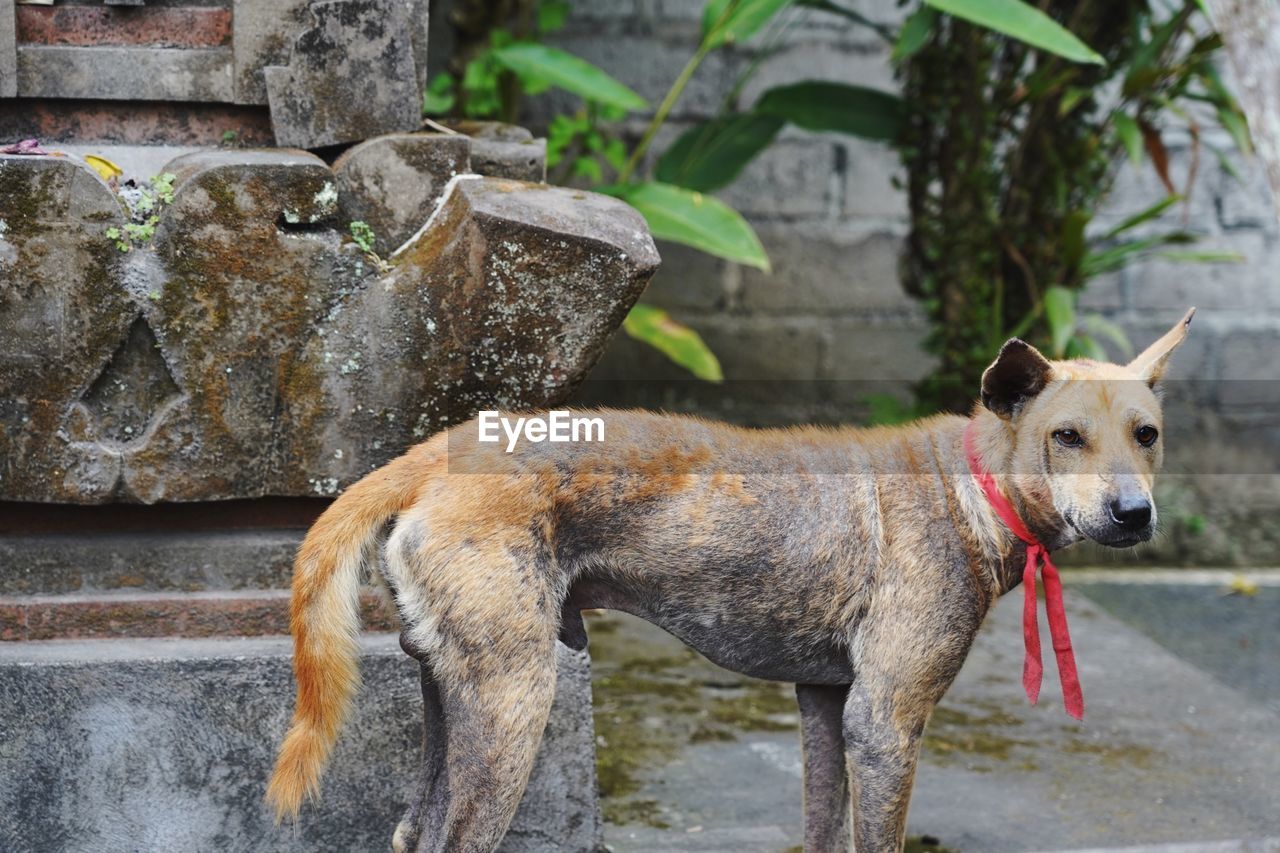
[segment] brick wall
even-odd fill
[[[918,346],[926,328],[917,305],[901,290],[895,266],[906,228],[904,195],[894,186],[900,168],[886,147],[842,136],[786,129],[774,146],[719,196],[744,213],[756,228],[774,265],[772,275],[724,263],[676,245],[659,245],[665,263],[645,297],[698,330],[719,355],[729,382],[720,388],[689,380],[646,347],[619,334],[581,395],[582,402],[693,410],[746,423],[857,422],[865,417],[864,393],[887,390],[900,392],[930,369],[930,359]],[[1180,226],[1204,236],[1196,248],[1233,250],[1246,256],[1243,264],[1207,266],[1152,260],[1093,282],[1082,305],[1120,323],[1139,349],[1167,328],[1192,304],[1200,309],[1190,338],[1172,367],[1167,433],[1174,448],[1163,483],[1164,535],[1148,559],[1272,562],[1280,534],[1280,479],[1274,475],[1280,440],[1280,394],[1273,379],[1280,356],[1280,231],[1260,169],[1236,156],[1231,159],[1244,180],[1233,178],[1203,146],[1189,203],[1171,210],[1148,231]],[[577,0],[568,27],[555,43],[592,60],[657,104],[697,42],[702,0]],[[763,89],[805,79],[830,79],[894,89],[887,47],[865,28],[831,25],[829,16],[814,16],[815,25],[795,27],[778,53],[764,58],[741,102],[749,105]],[[757,56],[749,46],[714,54],[690,84],[658,146],[692,123],[713,113],[737,76]],[[1147,206],[1165,194],[1152,168],[1124,166],[1098,226],[1103,227]],[[1174,176],[1181,181],[1193,157],[1189,139],[1172,133],[1169,138]],[[893,0],[862,0],[852,6],[875,20],[893,22],[900,14]],[[535,99],[529,112],[534,125],[572,102],[553,95]],[[1226,149],[1229,140],[1206,132],[1204,142]]]

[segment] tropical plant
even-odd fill
[[[1010,334],[1028,337],[1057,356],[1102,356],[1104,339],[1126,349],[1123,333],[1102,318],[1077,311],[1077,295],[1088,280],[1155,253],[1182,260],[1225,261],[1229,254],[1169,249],[1195,239],[1182,229],[1152,230],[1157,219],[1191,191],[1205,123],[1218,123],[1244,152],[1250,147],[1243,114],[1212,64],[1221,45],[1199,0],[1044,0],[1035,7],[1021,0],[913,0],[901,27],[877,22],[835,0],[707,0],[698,47],[632,148],[608,134],[607,125],[644,106],[630,90],[571,55],[535,42],[563,22],[564,4],[524,0],[523,31],[494,33],[487,48],[474,53],[455,89],[468,97],[468,107],[510,114],[508,93],[556,86],[583,97],[583,107],[571,116],[558,116],[549,127],[549,158],[559,179],[582,178],[636,206],[656,236],[767,270],[768,260],[748,224],[724,204],[706,195],[730,184],[788,123],[803,129],[842,133],[894,145],[906,169],[911,228],[902,283],[923,304],[933,327],[926,346],[939,358],[938,370],[917,389],[922,410],[967,406],[973,385],[994,348]],[[737,103],[745,83],[796,22],[809,15],[834,16],[869,29],[888,44],[902,84],[901,96],[842,81],[808,81],[769,89],[745,110]],[[761,34],[756,60],[734,85],[718,115],[686,131],[657,157],[652,181],[637,181],[638,167],[691,76],[710,52]],[[1110,229],[1090,227],[1124,156],[1153,165],[1168,195]],[[1172,175],[1161,131],[1177,122],[1187,128],[1195,157],[1181,190]],[[660,324],[629,319],[628,332],[651,341],[681,329],[682,340],[658,345],[679,360],[692,350],[682,328],[668,317]]]

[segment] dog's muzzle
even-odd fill
[[[1154,532],[1154,508],[1149,498],[1144,495],[1122,495],[1108,502],[1106,513],[1107,522],[1098,530],[1089,536],[1096,541],[1107,546],[1120,548],[1132,546],[1149,540]]]

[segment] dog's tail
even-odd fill
[[[296,557],[292,584],[291,631],[294,638],[294,670],[297,683],[297,699],[291,726],[282,744],[266,796],[278,819],[297,816],[304,798],[318,793],[320,777],[359,682],[356,638],[360,627],[358,603],[362,567],[384,523],[411,503],[425,476],[421,446],[355,483],[324,512],[309,531]]]

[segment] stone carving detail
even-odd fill
[[[0,500],[79,502],[207,500],[275,495],[330,495],[423,438],[483,406],[538,407],[562,401],[583,378],[656,267],[658,258],[642,218],[623,203],[603,196],[499,178],[449,174],[467,162],[466,138],[422,135],[374,140],[336,173],[317,157],[295,151],[211,151],[178,158],[165,169],[177,175],[174,201],[162,214],[153,245],[122,256],[102,232],[124,219],[114,194],[86,168],[68,159],[0,156]],[[403,248],[385,272],[344,236],[347,212],[365,210]],[[405,204],[388,203],[385,179],[403,181],[416,169],[421,193]]]
[[[338,158],[333,167],[339,185],[342,221],[363,221],[372,227],[376,238],[376,251],[385,255],[392,253],[414,235],[436,207],[448,182],[457,175],[472,172],[470,156],[475,142],[464,136],[428,136],[421,134],[393,134],[374,139],[353,147]]]
[[[181,394],[160,351],[159,344],[143,318],[139,317],[132,324],[125,340],[81,399],[100,441],[120,445],[129,445],[143,442],[152,424],[158,421],[163,410],[174,402]]]

